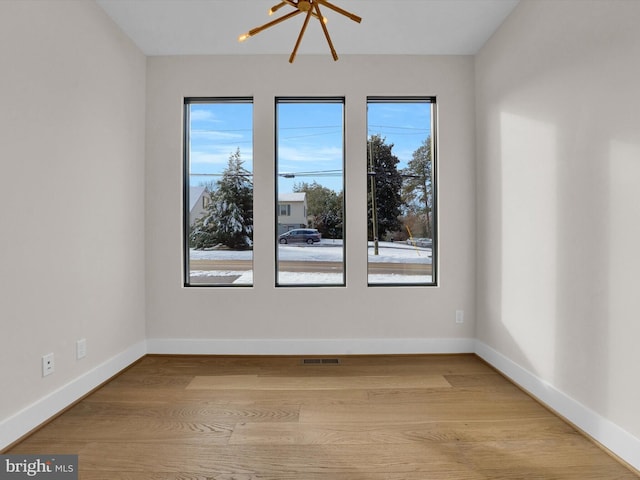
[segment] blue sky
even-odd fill
[[[196,186],[204,182],[216,181],[226,166],[230,155],[239,148],[246,169],[252,171],[253,167],[252,112],[252,104],[248,103],[222,102],[224,103],[195,103],[190,105],[190,146],[190,185]],[[203,176],[192,174],[208,174]]]
[[[278,188],[281,193],[291,192],[295,183],[316,181],[336,191],[341,191],[343,180],[343,103],[280,103],[277,108]],[[252,171],[253,158],[252,133],[252,105],[248,103],[195,103],[190,105],[190,158],[191,186],[217,180],[227,164],[229,156],[239,148],[247,170]],[[404,168],[414,152],[431,132],[431,107],[430,103],[370,103],[368,107],[368,135],[379,134],[394,146],[392,151],[400,160],[399,168]],[[286,178],[282,175],[294,175],[294,178]],[[200,176],[195,173],[208,175]]]
[[[278,185],[279,192],[286,193],[291,192],[295,183],[315,181],[337,192],[342,191],[343,179],[343,116],[344,104],[337,103],[281,103],[277,105],[277,153]],[[296,178],[284,178],[290,174],[294,174]]]

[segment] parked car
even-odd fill
[[[433,242],[431,238],[415,238],[411,239],[411,238],[406,240],[407,245],[414,245],[420,247],[426,248],[430,248],[433,246]]]
[[[301,242],[305,242],[309,244],[313,244],[321,241],[321,235],[317,229],[294,229],[279,235],[279,244],[284,244]]]

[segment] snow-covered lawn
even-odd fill
[[[325,240],[313,245],[302,244],[298,245],[278,245],[278,257],[279,261],[304,262],[343,262],[342,240]],[[368,248],[368,260],[373,263],[432,264],[431,248],[417,248],[403,243],[385,242],[379,242],[379,255],[375,256],[373,244],[371,241]],[[279,276],[279,285],[289,284],[293,285],[308,284],[338,285],[343,283],[342,273],[299,272],[292,272],[280,271]],[[190,260],[252,260],[252,251],[206,250],[190,250]],[[368,283],[426,283],[431,282],[431,275],[369,274]],[[191,277],[197,277],[203,280],[207,277],[222,277],[226,276],[239,277],[232,282],[236,284],[253,284],[253,271],[213,271],[191,270]]]
[[[280,260],[287,261],[314,261],[337,262],[342,261],[342,240],[322,240],[314,245],[300,244],[294,244],[278,245],[278,255]],[[432,264],[431,249],[415,247],[399,242],[379,242],[379,255],[375,256],[373,242],[369,242],[368,250],[369,262],[390,263],[409,263]],[[233,251],[221,249],[209,250],[196,250],[190,249],[190,260],[251,260],[253,251]]]

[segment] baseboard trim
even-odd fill
[[[475,353],[537,399],[573,424],[624,462],[636,470],[640,470],[640,440],[614,423],[585,406],[497,351],[480,341],[476,341]]]
[[[0,452],[52,418],[100,385],[135,362],[147,353],[146,342],[142,341],[132,346],[38,400],[10,417],[0,421]]]
[[[153,354],[251,355],[317,355],[330,354],[334,355],[383,354],[435,354],[458,353],[474,353],[475,339],[463,338],[434,339],[428,338],[398,338],[394,339],[382,338],[366,338],[364,339],[147,339],[148,353]]]

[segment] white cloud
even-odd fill
[[[210,110],[206,110],[192,109],[189,114],[189,116],[191,123],[196,122],[216,122],[216,123],[220,122]]]
[[[191,151],[189,157],[191,164],[211,164],[226,165],[228,161],[229,154],[195,151]]]
[[[229,144],[224,145],[217,145],[213,148],[206,151],[202,150],[190,150],[189,157],[191,164],[205,164],[226,166],[231,154],[235,153],[238,145]],[[246,152],[241,150],[241,158],[244,162],[245,167],[250,168],[252,161],[252,157],[251,152]],[[222,169],[216,169],[216,171],[222,171]]]
[[[319,148],[315,145],[304,145],[294,147],[280,146],[278,150],[278,159],[280,164],[285,163],[312,163],[325,165],[328,164],[333,164],[333,168],[342,168],[343,152],[341,148],[337,147],[321,147]]]
[[[222,140],[238,139],[242,139],[245,137],[241,134],[221,131],[211,130],[203,130],[191,129],[190,135],[192,139]]]

